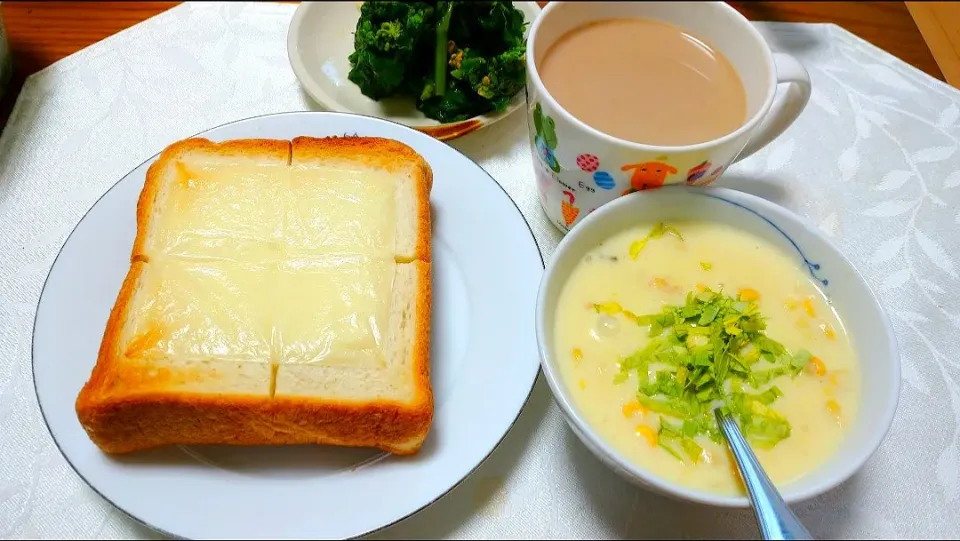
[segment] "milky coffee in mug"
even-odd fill
[[[672,24],[641,18],[620,18],[587,23],[566,33],[548,49],[539,65],[540,76],[545,87],[561,107],[586,124],[614,137],[642,144],[675,146],[703,143],[733,132],[746,121],[746,95],[738,74],[725,56],[700,40]]]
[[[601,205],[623,195],[668,184],[709,185],[734,162],[752,154],[773,140],[797,118],[809,99],[810,87],[806,70],[790,55],[774,54],[751,23],[729,5],[721,2],[556,2],[549,2],[531,26],[527,39],[527,116],[540,204],[553,224],[565,232]],[[791,83],[780,96],[776,94],[779,83]]]

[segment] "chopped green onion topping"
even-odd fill
[[[752,445],[762,448],[771,448],[790,435],[791,425],[782,415],[771,407],[782,394],[781,390],[770,383],[781,377],[796,377],[811,359],[809,351],[789,352],[784,346],[765,334],[766,323],[755,302],[742,300],[708,288],[701,292],[689,292],[683,306],[667,306],[659,313],[637,316],[637,324],[649,326],[651,340],[642,348],[619,361],[620,370],[614,381],[623,384],[634,371],[638,376],[637,402],[660,416],[659,445],[680,461],[698,463],[703,451],[694,439],[702,435],[720,444],[722,437],[712,411],[719,406],[732,415]],[[653,229],[661,236],[671,230],[667,225]]]
[[[657,222],[650,232],[642,239],[632,242],[629,248],[629,254],[632,259],[637,259],[640,253],[646,245],[649,240],[660,238],[668,234],[672,235],[681,241],[684,240],[682,235],[675,227],[668,225],[663,222]]]

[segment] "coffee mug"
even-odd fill
[[[748,20],[725,2],[550,2],[531,25],[527,39],[527,117],[540,202],[549,219],[565,233],[596,208],[626,193],[675,183],[702,186],[712,183],[732,164],[754,153],[772,141],[794,122],[806,105],[810,95],[810,81],[806,69],[792,56],[772,52],[762,36]],[[660,146],[636,143],[610,136],[582,122],[560,107],[542,83],[537,67],[550,46],[570,30],[594,21],[633,17],[669,23],[708,43],[727,57],[740,77],[746,95],[748,120],[733,132],[708,142],[683,146]],[[777,96],[779,84],[789,84],[785,92]],[[602,89],[598,89],[597,99],[603,99]]]

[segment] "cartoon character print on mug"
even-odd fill
[[[577,156],[576,163],[579,169],[584,172],[591,174],[593,180],[597,187],[603,190],[611,190],[616,186],[616,181],[612,175],[608,172],[600,169],[600,158],[594,154],[584,153]]]
[[[535,152],[534,167],[539,199],[548,218],[561,230],[568,231],[594,210],[613,198],[674,183],[695,186],[706,186],[718,178],[724,171],[732,156],[712,154],[707,156],[682,154],[677,156],[611,149],[591,144],[582,137],[563,139],[557,135],[570,133],[570,129],[563,124],[566,120],[547,113],[539,101],[534,101],[528,117],[529,134]]]
[[[534,110],[533,121],[535,146],[539,157],[548,168],[555,173],[559,173],[561,169],[554,152],[558,144],[555,127],[555,120],[549,116],[543,114],[541,104],[537,103]]]
[[[667,162],[667,156],[658,156],[655,160],[636,163],[628,163],[619,167],[619,171],[630,173],[626,178],[627,189],[622,190],[621,195],[626,195],[638,191],[660,187],[667,183],[669,177],[677,173],[677,169]],[[591,175],[594,183],[599,190],[614,190],[618,183],[614,175],[601,168],[601,161],[597,155],[590,153],[582,153],[576,157],[576,164],[580,170]]]
[[[535,152],[534,167],[538,194],[542,208],[546,211],[547,217],[563,230],[569,230],[577,222],[603,203],[603,199],[609,199],[609,193],[616,190],[618,186],[616,160],[603,160],[615,167],[607,167],[607,163],[602,163],[597,153],[583,152],[574,154],[557,136],[557,120],[547,113],[539,101],[534,101],[528,117],[528,128]],[[558,159],[558,149],[574,161],[568,166]]]
[[[619,171],[629,173],[626,179],[627,188],[621,191],[621,196],[638,191],[660,187],[667,183],[669,178],[677,173],[677,169],[667,161],[667,156],[658,156],[655,160],[636,163],[628,163],[619,167]],[[593,180],[597,187],[604,190],[613,190],[617,184],[615,177],[610,173],[600,168],[600,160],[595,154],[585,153],[578,156],[576,162],[581,171],[592,174]]]
[[[620,169],[625,172],[631,172],[629,187],[621,193],[625,195],[639,191],[662,187],[666,182],[668,177],[677,173],[677,169],[673,166],[667,163],[667,156],[658,156],[655,160],[638,163],[624,164]]]
[[[556,133],[556,122],[551,116],[544,114],[541,104],[536,101],[528,125],[536,154],[534,166],[539,198],[543,209],[556,208],[559,212],[548,212],[548,217],[563,229],[568,230],[583,214],[577,202],[580,190],[594,190],[582,182],[575,186],[561,179],[560,175],[564,169],[557,158],[555,151],[560,143]]]
[[[676,176],[678,169],[672,165],[666,155],[660,155],[653,160],[636,163],[624,164],[619,168],[621,172],[629,173],[626,179],[627,186],[620,194],[625,195],[643,190],[658,188],[666,184],[682,181]],[[593,180],[597,187],[606,190],[611,190],[616,187],[617,182],[614,176],[600,167],[600,159],[595,154],[584,153],[577,156],[576,163],[581,171],[592,174]],[[710,160],[704,160],[688,170],[685,175],[685,181],[687,185],[696,186],[706,186],[718,178],[725,171],[725,166],[714,166]]]
[[[710,184],[720,176],[724,171],[727,166],[719,165],[713,168],[713,164],[709,159],[704,161],[693,167],[686,173],[686,184],[690,186],[706,186]]]

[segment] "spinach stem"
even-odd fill
[[[443,97],[445,93],[447,69],[447,39],[454,1],[447,2],[445,13],[438,23],[435,59],[435,95]]]

